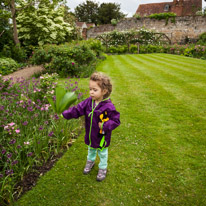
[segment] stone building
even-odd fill
[[[138,10],[137,8],[136,14],[141,16],[142,17],[150,15],[156,13],[164,13],[171,12],[176,13],[177,16],[186,16],[195,15],[195,14],[197,11],[202,9],[202,0],[173,0],[173,2],[154,3],[148,4],[143,4],[139,5]]]
[[[81,35],[83,39],[86,39],[87,35],[87,30],[93,27],[95,27],[95,24],[93,23],[80,22],[76,22],[76,27],[78,28]]]

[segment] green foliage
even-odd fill
[[[103,3],[99,5],[99,4],[92,1],[86,0],[87,1],[83,3],[78,5],[75,9],[75,15],[79,21],[91,23],[100,24],[110,24],[112,19],[116,19],[119,20],[125,17],[125,13],[124,15],[120,10],[120,4],[112,3]]]
[[[175,19],[176,15],[177,14],[169,12],[167,13],[158,13],[152,14],[148,16],[149,18],[154,19],[160,20],[165,19],[166,21],[166,25],[167,25],[170,18],[171,18],[171,22],[174,23],[175,23]]]
[[[74,103],[77,99],[77,95],[73,92],[68,92],[62,87],[58,86],[57,88],[56,86],[55,93],[56,98],[55,102],[52,98],[48,98],[48,100],[52,107],[55,113],[60,114],[64,111],[70,107],[70,105]]]
[[[137,19],[141,19],[141,16],[138,14],[134,14],[133,17]]]
[[[203,33],[199,36],[197,44],[204,45],[206,45],[206,32]]]
[[[98,22],[98,7],[99,7],[98,3],[92,2],[94,1],[86,0],[86,2],[82,2],[84,3],[78,5],[75,9],[75,15],[78,20],[78,21],[82,22],[93,23],[97,24]]]
[[[116,19],[112,19],[111,22],[112,25],[115,26],[117,25],[117,20]]]
[[[114,3],[103,3],[99,6],[98,13],[98,24],[108,24],[112,23],[112,25],[116,25],[118,21],[119,20],[125,17],[125,13],[124,15],[120,10],[120,4]]]
[[[195,58],[206,59],[206,46],[196,45],[161,45],[143,44],[139,44],[139,49],[137,45],[133,45],[133,43],[130,47],[129,52],[132,53],[137,53],[139,52],[140,54],[157,53],[163,53],[181,55]],[[128,45],[124,45],[120,46],[112,46],[108,49],[107,53],[116,54],[128,53],[127,46]]]
[[[130,48],[130,52],[133,53],[133,54],[138,52],[138,48],[137,45],[131,45]]]
[[[57,7],[57,6],[52,5],[48,2],[43,1],[39,3],[38,7],[32,6],[27,9],[20,12],[19,13],[17,19],[18,26],[19,38],[23,43],[25,45],[43,45],[48,43],[52,43],[59,44],[69,40],[69,36],[70,36],[72,32],[72,28],[68,22],[67,24],[64,20],[64,7],[62,6]]]
[[[96,61],[96,54],[91,48],[94,48],[98,52],[99,52],[100,46],[98,41],[93,41],[93,43],[90,48],[89,46],[85,43],[79,44],[80,43],[74,44],[54,45],[46,45],[36,50],[30,60],[31,64],[38,64],[36,65],[44,64],[46,70],[50,73],[56,72],[61,76],[59,77],[76,76],[88,76],[93,70],[94,72]],[[91,70],[92,67],[92,71]]]
[[[100,56],[104,49],[100,40],[94,39],[88,39],[90,40],[82,41],[80,42],[86,43],[89,47],[89,48],[95,52],[97,57],[98,57]]]
[[[11,25],[9,23],[10,14],[9,13],[7,10],[3,9],[0,6],[0,57],[1,55],[2,57],[1,52],[5,45],[9,46],[7,47],[12,47],[14,44],[12,37],[12,32]]]
[[[118,45],[120,46],[115,47],[117,46],[113,46],[109,47],[108,53],[117,54],[122,54],[127,52],[128,50],[127,46],[125,45]]]
[[[103,45],[105,45],[107,50],[112,46],[127,45],[129,51],[130,44],[140,43],[141,44],[161,44],[166,42],[161,39],[157,38],[157,34],[162,34],[160,33],[156,33],[152,31],[149,31],[143,28],[141,29],[136,31],[134,30],[124,31],[118,32],[120,31],[114,31],[106,33],[104,33],[96,37],[97,39],[101,40]]]
[[[16,61],[10,58],[0,58],[0,74],[5,75],[9,74],[17,70],[19,66],[18,63],[14,62]]]

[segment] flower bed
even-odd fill
[[[13,199],[14,193],[18,193],[15,186],[19,180],[23,178],[24,174],[28,172],[34,165],[41,165],[47,161],[53,155],[55,155],[63,151],[71,143],[72,138],[76,137],[79,132],[79,120],[66,121],[62,118],[53,112],[47,99],[48,96],[55,98],[54,94],[54,90],[56,86],[57,74],[50,75],[46,74],[37,79],[33,78],[30,80],[19,79],[15,84],[10,80],[3,80],[1,75],[0,78],[0,91],[1,95],[0,102],[0,110],[1,114],[0,121],[0,132],[1,136],[0,143],[0,150],[1,154],[0,159],[0,205],[6,204]],[[78,95],[78,101],[81,101],[82,95],[78,86],[78,82],[72,82],[69,78],[64,85],[68,91],[75,91]]]

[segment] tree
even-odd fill
[[[90,23],[94,23],[97,24],[98,22],[98,7],[99,7],[98,3],[92,2],[94,1],[86,0],[86,2],[78,5],[75,9],[75,15],[78,20],[78,21]]]
[[[98,23],[101,24],[110,24],[112,19],[120,20],[121,19],[125,17],[126,15],[121,12],[120,9],[120,4],[112,3],[102,3],[99,8],[98,11]]]
[[[0,7],[0,53],[2,49],[3,49],[4,45],[9,45],[13,44],[12,31],[11,26],[9,22],[10,14],[8,10],[8,8],[7,10],[1,2]]]
[[[21,39],[24,43],[24,45],[42,45],[48,43],[52,43],[59,44],[65,42],[71,33],[72,29],[69,23],[64,22],[64,17],[65,7],[61,5],[60,6],[56,3],[51,4],[50,0],[45,0],[40,2],[38,5],[33,6],[33,5],[19,13],[17,19],[19,35],[19,39]]]

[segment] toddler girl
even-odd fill
[[[84,174],[88,174],[91,170],[93,168],[96,157],[97,151],[100,159],[99,168],[97,177],[97,181],[101,181],[105,179],[107,171],[108,151],[108,147],[110,144],[112,130],[113,130],[120,125],[120,113],[116,111],[116,110],[109,97],[112,91],[112,85],[109,78],[105,75],[98,72],[96,72],[91,75],[89,85],[90,93],[90,97],[80,103],[76,106],[70,108],[62,113],[63,117],[67,119],[77,118],[85,114],[85,128],[86,132],[85,137],[85,142],[88,146],[88,153],[86,165],[83,172]]]

